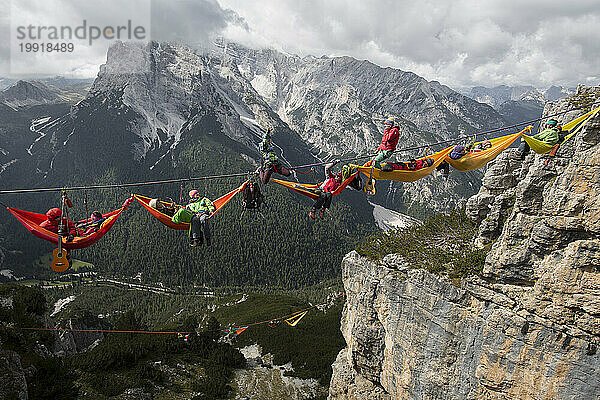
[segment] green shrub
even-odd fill
[[[388,254],[400,254],[412,268],[422,268],[436,274],[446,275],[452,278],[459,278],[470,275],[478,274],[482,271],[487,250],[473,248],[472,239],[476,232],[476,226],[466,217],[464,210],[458,211],[454,210],[449,214],[440,214],[427,218],[423,224],[403,229],[397,229],[375,234],[360,243],[356,250],[361,255],[375,262],[379,262]]]

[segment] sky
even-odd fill
[[[572,2],[549,0],[426,0],[416,1],[394,0],[167,0],[131,0],[127,2],[112,0],[97,2],[67,0],[0,0],[0,9],[12,11],[0,16],[0,77],[25,71],[26,67],[39,64],[27,61],[10,71],[11,60],[10,43],[14,44],[14,26],[32,21],[39,24],[77,23],[84,19],[100,25],[118,24],[132,18],[149,29],[151,39],[180,42],[195,47],[207,48],[217,36],[257,48],[271,47],[298,55],[333,56],[345,55],[368,60],[379,65],[413,72],[429,80],[435,80],[454,88],[477,86],[528,85],[544,88],[554,85],[574,87],[579,83],[600,85],[600,41],[594,36],[600,26],[600,1],[580,0]],[[58,71],[67,76],[92,77],[97,74],[99,64],[104,62],[110,40],[100,40],[92,46],[79,45],[76,53],[57,56],[38,55],[42,71]]]

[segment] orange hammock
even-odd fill
[[[76,236],[72,241],[67,241],[67,237],[62,237],[62,247],[68,249],[79,249],[87,247],[93,244],[103,237],[112,227],[121,214],[128,206],[130,202],[126,202],[121,208],[102,215],[105,219],[97,231],[85,236]],[[31,233],[37,237],[48,241],[57,245],[59,236],[58,234],[38,226],[47,219],[46,215],[21,210],[10,207],[6,207],[10,213],[22,223]],[[90,219],[78,221],[76,224],[80,224],[90,222]]]
[[[151,198],[136,194],[133,194],[133,197],[148,211],[159,221],[170,228],[178,230],[189,230],[190,224],[188,223],[176,223],[172,222],[171,217],[157,210],[149,205]],[[213,216],[232,199],[235,195],[244,190],[248,182],[247,180],[239,187],[215,200],[213,203],[215,207],[215,211],[210,215]],[[165,205],[169,203],[161,202]]]
[[[454,168],[460,171],[466,172],[481,168],[491,161],[518,139],[522,135],[527,132],[530,132],[533,128],[531,125],[519,132],[496,138],[490,140],[492,147],[482,151],[465,154],[465,155],[458,159],[453,159],[448,156],[445,160]]]
[[[413,182],[429,175],[436,169],[438,165],[442,163],[448,154],[453,150],[454,145],[429,156],[423,157],[419,159],[431,158],[434,162],[432,166],[415,170],[396,170],[388,172],[384,172],[377,168],[372,169],[369,162],[362,166],[358,166],[359,171],[366,175],[367,177],[371,176],[371,170],[372,172],[372,177],[378,180],[388,180],[404,182]]]
[[[319,189],[322,183],[318,184],[308,184],[291,182],[272,178],[269,180],[272,181],[315,200],[319,198],[319,194],[316,193]],[[334,196],[342,192],[349,184],[358,174],[358,171],[349,176],[346,180],[342,182],[336,190],[332,192],[333,197]]]

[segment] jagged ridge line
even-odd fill
[[[123,187],[141,186],[194,181],[208,179],[221,179],[233,177],[248,176],[254,172],[249,171],[244,173],[218,175],[190,178],[178,178],[165,180],[118,184],[68,187],[41,188],[6,190],[0,191],[0,195],[5,194],[12,194],[59,191],[67,190],[72,191],[92,189],[125,188]],[[543,119],[565,114],[569,112],[578,110],[594,104],[599,99],[595,99],[594,101],[581,106],[557,113],[531,120],[522,122],[508,126],[454,138],[424,145],[399,149],[392,152],[393,154],[401,152],[422,149],[459,140],[475,137],[505,130],[540,121]],[[288,167],[290,170],[325,165],[331,161],[323,162]],[[341,162],[373,158],[376,154],[360,156],[338,160]]]

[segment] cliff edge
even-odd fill
[[[531,153],[522,161],[514,148],[507,150],[488,166],[480,191],[468,201],[466,213],[478,226],[474,244],[490,248],[481,274],[457,280],[410,267],[399,255],[392,254],[373,262],[353,251],[344,258],[342,271],[347,300],[342,317],[342,331],[347,343],[334,364],[328,399],[595,399],[600,391],[600,276],[600,117],[596,116],[578,134],[562,145],[556,157],[546,163],[546,156]],[[580,86],[575,96],[546,106],[545,116],[595,101],[594,107],[600,106],[600,89]],[[559,121],[564,123],[584,113],[589,107],[559,116]]]

